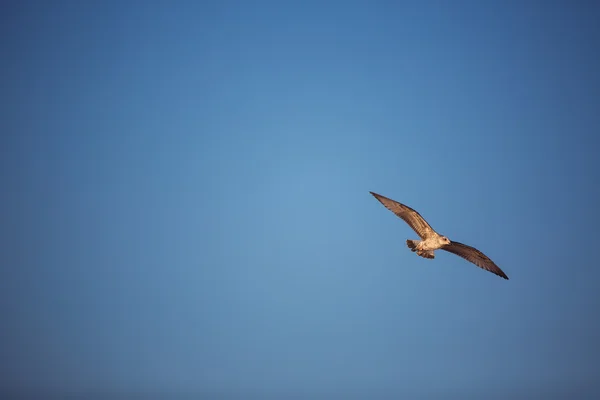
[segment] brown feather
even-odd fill
[[[381,195],[371,192],[370,192],[377,200],[381,202],[384,206],[406,222],[423,240],[429,237],[434,233],[433,229],[419,213],[413,209],[405,205]]]
[[[493,273],[507,280],[510,278],[487,256],[478,250],[470,246],[458,242],[452,241],[449,245],[442,247],[441,250],[444,250],[459,256],[483,269]]]

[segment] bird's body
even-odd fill
[[[369,192],[387,208],[407,223],[421,238],[421,240],[408,239],[406,242],[411,251],[424,258],[431,259],[435,259],[435,250],[444,250],[457,255],[476,265],[501,277],[508,280],[508,276],[490,259],[480,251],[474,248],[455,241],[451,241],[445,236],[438,234],[425,220],[418,212],[403,204],[380,195],[373,192]]]
[[[448,243],[444,240],[442,236],[436,234],[423,240],[418,241],[415,247],[419,250],[423,250],[427,251],[432,250],[437,250],[441,248]]]

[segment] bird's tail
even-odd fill
[[[420,256],[427,259],[435,259],[434,252],[430,250],[418,250],[417,245],[421,242],[418,240],[410,240],[410,239],[406,241],[408,247],[410,248],[412,252],[415,252]]]
[[[409,249],[413,252],[417,251],[416,248],[419,242],[419,240],[412,240],[408,239],[406,242]]]

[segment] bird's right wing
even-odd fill
[[[493,273],[505,279],[509,279],[507,275],[488,257],[480,251],[470,246],[454,241],[452,241],[451,244],[441,247],[441,249],[457,255],[481,268]]]
[[[415,210],[405,205],[373,192],[370,192],[377,200],[381,202],[384,206],[406,222],[422,239],[425,239],[435,232],[434,231],[424,218]]]

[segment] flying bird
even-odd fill
[[[445,236],[438,234],[418,212],[411,208],[405,205],[381,195],[370,192],[377,200],[381,202],[384,206],[406,222],[419,236],[423,240],[407,240],[406,242],[411,251],[424,258],[431,259],[435,259],[434,250],[444,250],[459,256],[481,268],[508,280],[508,277],[493,261],[480,251],[470,246],[455,241],[451,241]]]

